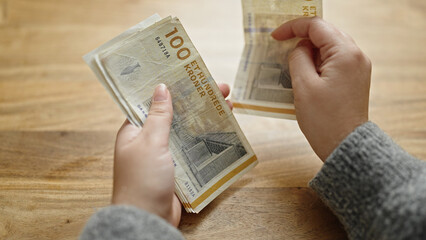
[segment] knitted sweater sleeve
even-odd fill
[[[130,206],[114,206],[114,205],[102,209],[96,213],[90,218],[83,231],[80,237],[80,240],[114,240],[118,239],[125,240],[155,240],[159,239],[166,240],[183,240],[184,238],[178,230],[159,217],[155,215],[138,208]]]
[[[328,158],[319,173],[310,183],[311,187],[338,217],[344,226],[350,239],[426,239],[426,163],[411,156],[391,140],[378,126],[371,122],[367,122],[356,129],[340,144]]]

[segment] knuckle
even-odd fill
[[[366,66],[371,72],[372,67],[372,63],[369,57],[364,54],[365,67]]]
[[[344,52],[345,57],[342,59],[346,59],[343,62],[347,64],[347,65],[351,65],[355,64],[359,66],[362,66],[367,68],[371,68],[371,62],[369,58],[355,45],[352,46],[347,48]]]
[[[340,30],[340,31],[343,36],[344,37],[350,42],[355,44],[355,41],[352,36],[351,36],[345,32]]]
[[[364,59],[364,55],[362,51],[357,47],[354,47],[353,49],[352,47],[351,54],[353,57],[357,62],[362,62]]]
[[[368,58],[357,46],[355,50],[353,50],[352,55],[355,61],[361,66],[363,66],[367,68],[371,68],[371,62],[369,58]]]
[[[356,46],[353,46],[349,48],[348,52],[352,58],[353,59],[357,61],[362,61],[363,55],[362,51]]]
[[[309,29],[310,33],[312,31],[322,31],[320,30],[327,26],[326,25],[326,24],[323,19],[317,16],[316,16],[312,18],[311,19],[311,20],[309,28],[311,29]]]
[[[324,20],[318,16],[315,16],[311,18],[311,20],[312,24],[317,25],[323,24],[324,22]]]

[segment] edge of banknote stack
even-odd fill
[[[296,119],[295,114],[294,99],[287,58],[292,49],[296,46],[298,40],[296,39],[280,42],[273,40],[270,34],[272,31],[283,23],[301,17],[305,17],[322,16],[322,0],[242,0],[244,33],[245,43],[232,93],[232,99],[234,107],[234,112],[248,114],[270,117],[292,119]]]
[[[93,71],[99,80],[132,124],[141,127],[146,119],[150,104],[150,99],[156,85],[162,82],[168,86],[173,98],[174,116],[170,139],[170,149],[175,167],[175,192],[187,212],[198,213],[215,198],[233,183],[257,164],[257,158],[239,126],[236,120],[198,52],[193,45],[177,18],[168,17],[163,19],[157,14],[150,17],[82,57]],[[137,97],[129,96],[129,91],[119,84],[128,84],[122,80],[136,73],[143,75],[144,63],[161,65],[162,60],[166,70],[161,73],[162,81],[158,80],[158,76],[149,76],[130,80],[140,81],[144,86],[142,90],[136,91]],[[179,109],[184,109],[189,104],[191,109],[198,106],[203,103],[200,111],[210,116],[209,121],[203,125],[203,116],[196,116],[198,120],[193,123],[187,123],[182,120],[182,128],[178,119],[185,118],[184,114],[179,115]],[[134,42],[140,45],[140,49],[146,49],[143,44],[152,43],[146,55],[150,54],[159,59],[143,61],[145,57],[140,55],[134,57],[122,56],[122,52],[129,53],[126,48]],[[131,63],[130,67],[123,66],[120,77],[107,65],[111,63],[113,67],[121,64],[120,57]],[[199,133],[200,129],[216,127],[220,130]],[[176,60],[174,67],[169,61],[177,56],[181,61]],[[164,29],[169,23],[171,32],[165,34]],[[188,94],[187,100],[182,100],[180,94]],[[198,125],[193,129],[188,129],[188,125]],[[141,104],[131,102],[140,98]],[[192,103],[194,99],[205,102]],[[172,39],[167,46],[166,42],[167,38]],[[178,79],[167,82],[162,80]],[[216,121],[221,117],[224,121]],[[163,76],[173,76],[168,78]],[[195,131],[198,135],[194,136]]]

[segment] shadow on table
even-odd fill
[[[347,239],[346,233],[338,220],[326,206],[321,201],[311,189],[307,188],[294,187],[284,188],[261,188],[245,187],[234,188],[230,187],[198,214],[190,214],[184,213],[179,228],[187,239]]]

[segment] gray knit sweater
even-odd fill
[[[426,239],[426,162],[415,159],[398,146],[373,123],[369,122],[359,127],[344,140],[329,157],[319,173],[309,184],[337,216],[344,226],[350,239]],[[111,206],[101,210],[92,216],[81,235],[81,240],[120,239],[144,239],[148,240],[161,239],[184,239],[179,231],[157,216],[137,208],[128,206]]]

